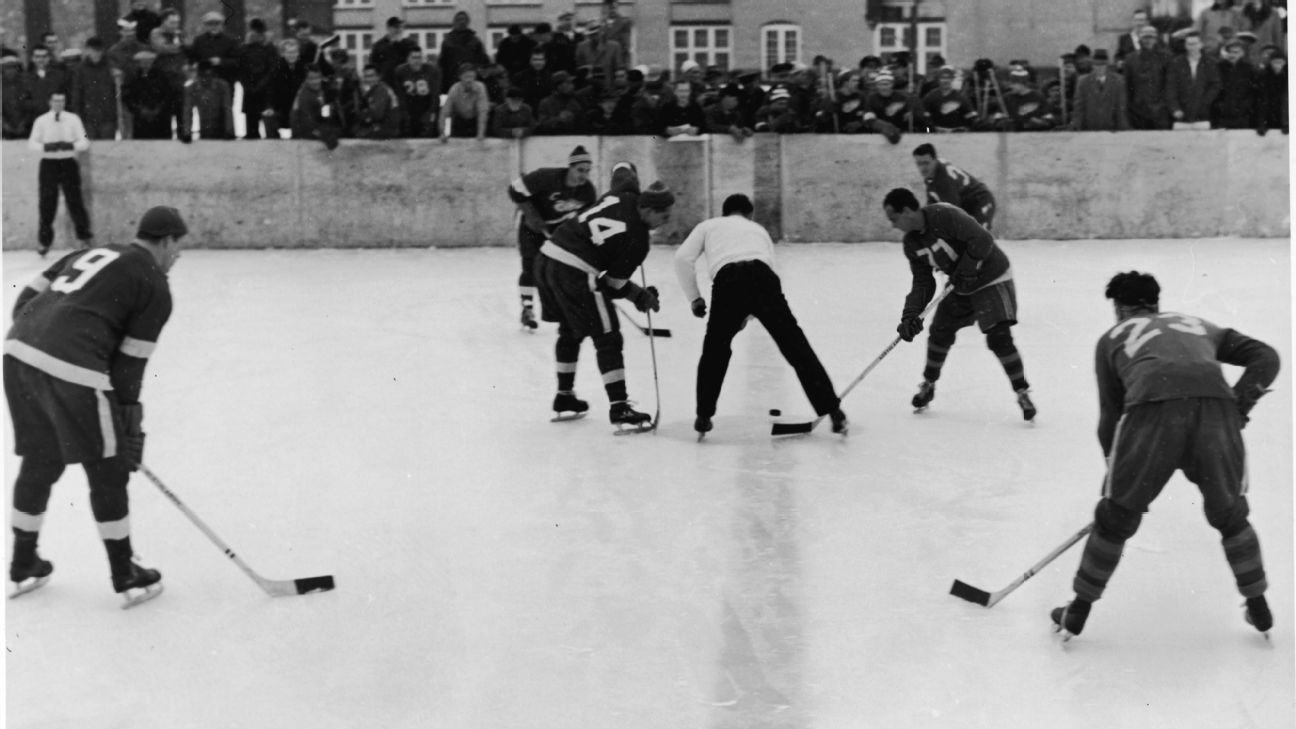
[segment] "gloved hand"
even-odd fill
[[[913,341],[916,336],[921,333],[924,327],[922,319],[914,315],[907,315],[902,317],[901,321],[897,328],[897,332],[904,341],[909,342]]]
[[[626,298],[630,300],[639,311],[643,312],[660,310],[658,293],[655,287],[651,286],[643,288],[628,282],[626,286],[634,286],[634,290],[627,292]]]
[[[976,288],[979,275],[979,261],[965,253],[961,258],[951,278],[955,292],[964,295],[969,294]]]
[[[691,302],[691,309],[695,317],[702,318],[706,317],[707,309],[705,298],[699,297]]]
[[[1248,386],[1244,386],[1240,388],[1235,387],[1234,392],[1236,400],[1236,404],[1241,418],[1243,429],[1249,421],[1249,413],[1254,407],[1258,400],[1271,390],[1264,388],[1257,384]]]
[[[140,403],[125,405],[120,405],[118,409],[119,425],[119,432],[118,455],[128,463],[132,471],[136,470],[142,459],[145,437],[142,427],[143,408]]]

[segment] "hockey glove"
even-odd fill
[[[642,312],[653,311],[660,311],[658,293],[655,287],[651,286],[644,288],[634,284],[628,281],[627,287],[633,286],[634,288],[625,293],[625,297],[632,302],[637,309]]]
[[[907,342],[912,342],[919,333],[921,333],[924,327],[922,319],[917,316],[904,316],[897,328],[897,332],[902,339]]]
[[[120,429],[118,449],[118,456],[126,461],[132,471],[136,470],[142,459],[145,437],[142,427],[143,408],[141,403],[126,405],[120,405],[118,410]]]
[[[707,312],[707,308],[705,298],[700,297],[692,301],[691,306],[692,313],[698,318],[704,318]]]

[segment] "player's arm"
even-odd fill
[[[912,278],[911,289],[905,299],[901,318],[918,317],[934,296],[937,290],[937,286],[932,267],[925,261],[916,256],[905,252],[909,259]]]
[[[109,367],[109,376],[118,403],[124,405],[139,403],[144,373],[149,359],[153,353],[159,336],[172,311],[172,303],[169,290],[145,287],[140,306],[127,324],[123,338],[117,350],[113,353]]]
[[[697,283],[696,268],[696,261],[704,251],[705,233],[702,229],[704,224],[700,222],[689,234],[677,250],[674,257],[675,266],[677,277],[686,297],[686,301],[691,303],[702,297]]]
[[[31,301],[39,294],[47,290],[60,273],[69,259],[79,256],[84,250],[69,252],[27,284],[17,297],[12,314],[12,318],[16,319]]]
[[[534,181],[533,172],[516,179],[510,186],[508,190],[509,197],[517,206],[521,212],[524,224],[533,231],[544,234],[546,230],[545,222],[533,202],[532,194],[528,185],[529,181]]]
[[[1100,410],[1097,436],[1105,457],[1110,454],[1117,425],[1123,413],[1125,388],[1111,360],[1110,354],[1101,340],[1096,348],[1095,365]]]
[[[1280,369],[1280,358],[1276,350],[1262,341],[1244,335],[1232,329],[1227,329],[1215,356],[1220,362],[1243,367],[1244,371],[1233,387],[1239,410],[1245,419],[1256,403],[1268,390],[1269,385],[1275,380]]]

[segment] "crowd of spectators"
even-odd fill
[[[318,45],[308,23],[295,23],[293,37],[273,42],[262,20],[252,19],[242,43],[227,33],[220,12],[206,13],[201,34],[187,39],[175,10],[151,11],[146,0],[133,0],[132,11],[119,22],[121,38],[110,46],[92,37],[81,52],[61,50],[57,35],[48,34],[30,50],[27,65],[14,50],[2,48],[4,138],[24,138],[52,91],[63,90],[93,139],[133,138],[234,139],[234,114],[244,114],[245,139],[318,138],[333,146],[338,138],[524,137],[535,134],[660,135],[728,134],[740,139],[756,133],[879,133],[896,142],[901,134],[930,132],[1240,128],[1287,130],[1286,12],[1284,0],[1219,0],[1186,28],[1155,27],[1144,10],[1134,12],[1130,30],[1111,40],[1116,52],[1083,46],[1039,66],[1020,59],[1001,66],[986,58],[958,68],[935,56],[920,76],[907,52],[865,57],[848,68],[818,56],[812,65],[780,63],[765,71],[706,68],[691,60],[672,70],[633,64],[628,50],[631,20],[620,15],[615,1],[604,2],[599,17],[577,28],[570,12],[529,30],[513,25],[492,58],[462,10],[434,54],[405,36],[402,19],[391,17],[362,69],[334,37]],[[234,109],[234,85],[242,86],[242,108]]]

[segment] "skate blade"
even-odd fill
[[[629,424],[618,424],[614,434],[618,436],[636,434],[650,432],[656,429],[656,423],[648,421],[639,425]]]
[[[46,584],[50,579],[48,575],[43,577],[30,578],[19,583],[14,583],[15,587],[8,598],[13,599],[38,589]]]
[[[121,607],[123,610],[130,609],[158,597],[163,591],[163,586],[161,582],[142,588],[135,588],[129,589],[121,593],[125,598],[125,602]]]
[[[697,442],[701,442],[705,439],[706,433],[704,432],[699,432],[697,436]]]
[[[571,412],[569,413],[560,413],[551,418],[550,422],[561,422],[580,419],[585,417],[589,413],[585,412]]]
[[[929,409],[929,405],[925,405],[919,406],[913,409],[914,414],[920,414],[925,412]]]
[[[1054,624],[1053,631],[1058,639],[1060,644],[1064,646],[1073,638],[1077,636],[1076,635],[1066,630],[1060,625]]]

